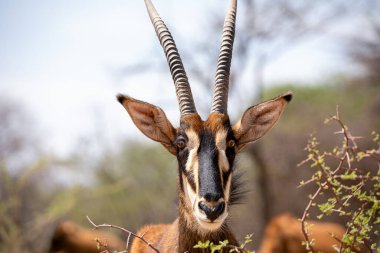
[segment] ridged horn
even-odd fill
[[[149,14],[149,16],[159,39],[160,43],[164,50],[170,70],[175,86],[178,101],[180,109],[181,117],[188,114],[196,113],[196,110],[191,90],[187,76],[183,66],[183,64],[176,46],[171,34],[150,0],[145,0],[145,4]]]
[[[229,9],[225,18],[221,46],[218,60],[218,64],[215,79],[215,83],[213,99],[211,110],[211,112],[222,113],[227,113],[228,92],[229,86],[230,69],[232,56],[233,46],[235,31],[235,25],[237,5],[237,0],[231,0]]]

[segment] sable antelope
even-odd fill
[[[305,253],[309,252],[302,243],[305,239],[301,229],[301,222],[290,214],[282,214],[272,219],[266,228],[265,233],[260,246],[259,253]],[[330,235],[332,234],[337,238],[341,239],[345,233],[345,229],[340,224],[316,221],[308,221],[308,223],[313,225],[309,230],[310,239],[314,239],[315,244],[313,247],[316,252],[333,253],[337,252],[333,247],[333,245],[339,246],[339,242]]]
[[[238,244],[226,221],[230,207],[239,191],[236,177],[233,167],[235,156],[245,145],[262,137],[277,121],[292,96],[290,92],[268,101],[261,103],[246,110],[243,115],[235,124],[231,126],[227,111],[227,104],[230,68],[235,29],[235,19],[237,4],[237,0],[232,0],[224,24],[223,34],[215,80],[214,95],[210,114],[207,120],[203,121],[196,110],[188,79],[172,36],[150,0],[145,0],[146,5],[150,18],[160,42],[164,50],[174,83],[180,110],[180,123],[178,128],[174,128],[165,115],[164,111],[157,106],[122,95],[117,96],[118,100],[126,109],[137,128],[148,137],[160,143],[171,153],[177,157],[178,163],[178,184],[179,216],[172,224],[148,226],[141,229],[138,234],[144,234],[144,238],[157,248],[161,252],[202,252],[192,247],[199,241],[209,240],[215,243],[227,239],[232,246]],[[132,245],[132,252],[148,252],[149,248],[146,244],[136,238]]]
[[[49,253],[98,253],[106,249],[112,252],[115,250],[121,250],[125,249],[125,243],[118,238],[112,234],[101,231],[95,230],[85,229],[74,223],[69,221],[59,223],[54,232]],[[101,246],[98,250],[96,239],[98,239],[102,244],[107,245],[107,247]]]

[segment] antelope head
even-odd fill
[[[143,102],[124,95],[117,96],[119,102],[124,106],[138,129],[149,138],[162,144],[169,152],[177,157],[179,168],[179,184],[180,212],[185,217],[188,224],[203,232],[211,232],[220,229],[226,220],[231,202],[231,194],[234,187],[233,172],[233,165],[236,154],[242,150],[245,145],[260,138],[271,129],[278,119],[293,95],[289,92],[273,99],[248,108],[235,124],[231,124],[227,112],[228,89],[235,28],[235,19],[237,0],[232,0],[225,21],[215,80],[214,95],[210,114],[206,120],[202,120],[196,110],[190,86],[179,54],[172,37],[169,31],[155,9],[150,0],[145,0],[148,12],[167,59],[175,86],[180,112],[180,123],[178,128],[173,127],[162,109],[149,103]]]

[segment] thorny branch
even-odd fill
[[[340,129],[336,134],[341,134],[343,139],[341,146],[335,148],[330,152],[323,152],[318,149],[319,144],[314,136],[311,138],[306,148],[309,154],[307,159],[301,162],[298,166],[309,164],[311,168],[317,168],[311,179],[301,183],[299,187],[311,184],[316,184],[317,188],[311,196],[300,220],[302,225],[302,232],[305,238],[305,245],[310,252],[316,252],[313,246],[314,242],[310,237],[308,231],[309,225],[306,220],[309,216],[311,207],[316,206],[320,209],[321,213],[317,218],[321,218],[325,215],[336,213],[340,216],[345,217],[347,230],[343,238],[335,238],[339,244],[339,252],[346,252],[359,251],[365,248],[369,252],[373,252],[380,249],[375,243],[371,244],[370,233],[374,232],[374,225],[380,223],[378,218],[380,202],[379,197],[380,179],[380,138],[379,134],[373,133],[377,149],[361,150],[356,140],[362,137],[353,136],[340,118],[338,107],[335,115],[327,119],[325,123],[336,122]],[[360,163],[365,158],[370,159],[376,163],[378,167],[376,172],[371,171]],[[325,203],[318,203],[318,196],[329,193],[332,197]],[[332,165],[324,159],[328,157],[337,161],[337,165]],[[355,208],[350,205],[354,203],[361,203],[359,208]]]
[[[94,226],[94,229],[103,228],[101,227],[113,228],[117,229],[128,235],[126,245],[126,250],[122,252],[128,252],[129,242],[129,241],[131,237],[132,236],[141,240],[142,241],[153,250],[158,253],[159,253],[158,249],[156,248],[149,242],[144,238],[145,233],[142,235],[141,236],[134,233],[122,227],[114,225],[108,224],[102,224],[98,225],[93,222],[87,215],[86,217],[90,223]]]
[[[308,230],[306,220],[307,217],[310,209],[317,196],[318,196],[322,189],[322,187],[321,185],[310,199],[301,219],[301,223],[302,233],[303,233],[307,243],[306,248],[306,249],[310,250],[309,249],[313,252],[315,252],[315,251],[312,244],[313,244],[309,237],[308,232]]]

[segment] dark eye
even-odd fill
[[[182,149],[186,147],[186,143],[185,139],[180,139],[176,141],[176,146],[180,149]]]
[[[229,140],[227,144],[228,147],[231,148],[235,147],[236,143],[234,140]]]

